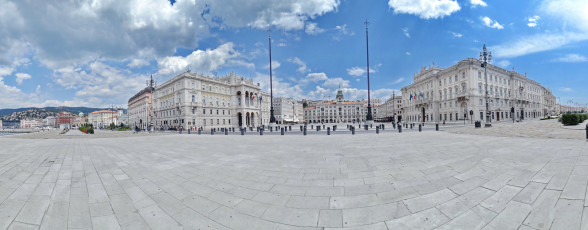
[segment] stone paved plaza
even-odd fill
[[[427,130],[423,132],[386,132],[381,134],[341,135],[285,135],[145,135],[121,135],[116,138],[81,138],[71,135],[67,138],[51,138],[50,132],[0,138],[0,229],[340,229],[588,229],[588,200],[586,196],[588,180],[588,143],[584,140],[510,137],[458,134]],[[28,135],[44,137],[31,140]]]

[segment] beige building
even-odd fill
[[[279,97],[273,99],[274,116],[276,120],[276,124],[299,123],[304,122],[304,115],[303,104],[291,98]]]
[[[401,120],[402,118],[402,96],[400,96],[394,95],[387,100],[386,100],[382,106],[379,107],[382,107],[380,108],[385,110],[385,112],[383,112],[379,113],[379,116],[377,120],[382,121],[386,121],[388,122]]]
[[[192,73],[188,71],[174,77],[155,88],[154,99],[154,126],[165,129],[183,127],[184,129],[201,127],[207,129],[214,128],[247,127],[255,127],[269,124],[270,98],[269,94],[262,92],[259,83],[255,84],[252,79],[247,79],[234,73],[221,77],[212,77]]]
[[[97,111],[91,112],[88,116],[88,123],[92,124],[95,128],[105,128],[109,127],[111,123],[118,124],[118,120],[117,113],[116,111],[106,110],[99,110],[101,111]]]
[[[120,121],[123,122],[128,122],[128,126],[133,128],[136,127],[143,129],[149,126],[154,125],[153,118],[153,109],[154,111],[153,102],[153,94],[155,90],[153,78],[151,77],[149,86],[148,86],[136,94],[128,100],[128,110],[127,108],[128,121]]]
[[[24,129],[27,128],[38,128],[43,126],[43,120],[41,119],[29,119],[27,120],[20,120],[20,127]]]
[[[447,68],[432,67],[428,68],[424,67],[414,77],[414,83],[402,89],[402,105],[403,120],[409,122],[451,122],[467,120],[485,120],[486,106],[484,70],[479,59],[469,58],[459,62],[455,65]],[[487,75],[489,102],[489,110],[492,121],[499,121],[517,119],[536,118],[555,114],[555,98],[550,90],[542,86],[537,82],[530,79],[525,75],[488,64],[487,69]],[[516,112],[511,114],[511,108]]]
[[[307,106],[304,110],[304,114],[305,122],[310,123],[342,123],[365,122],[367,114],[367,101],[344,101],[342,90],[338,90],[335,101],[325,101],[318,103],[314,106]],[[380,111],[380,106],[376,106],[372,105],[372,116],[377,118]]]

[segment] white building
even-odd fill
[[[41,119],[29,119],[27,120],[20,120],[20,127],[24,129],[25,128],[38,128],[43,126],[43,120]]]
[[[304,110],[304,118],[307,123],[340,123],[365,122],[367,114],[367,101],[344,101],[342,90],[338,90],[335,101],[324,101],[319,103],[314,106],[307,106]],[[380,106],[372,106],[372,116],[377,117],[380,110]]]
[[[379,113],[379,120],[384,121],[397,121],[402,119],[402,96],[398,96],[394,95],[395,96],[391,97],[381,106],[380,105],[381,109],[385,109],[385,112]]]
[[[291,98],[279,97],[273,99],[274,116],[276,120],[276,124],[295,123],[299,123],[304,121],[303,110],[303,104]]]
[[[429,68],[424,67],[414,77],[414,83],[402,89],[402,112],[404,116],[403,120],[410,122],[448,122],[466,119],[485,121],[486,106],[484,69],[478,59],[468,58],[448,68],[433,67]],[[510,71],[488,64],[487,69],[488,94],[489,98],[489,110],[492,121],[500,121],[504,120],[542,117],[555,114],[555,99],[550,90],[521,74],[514,71]],[[511,108],[516,112],[511,114]]]
[[[92,124],[94,128],[108,128],[113,122],[116,126],[116,124],[120,124],[118,122],[117,112],[109,110],[99,110],[101,111],[97,111],[91,112],[88,116],[88,123]]]
[[[183,127],[184,129],[200,127],[207,129],[212,128],[249,127],[255,127],[269,124],[269,104],[270,98],[269,94],[262,92],[259,83],[255,84],[252,79],[247,79],[232,73],[222,77],[212,77],[192,73],[188,71],[174,77],[155,88],[154,99],[154,118],[156,127],[165,129]]]
[[[55,127],[56,125],[56,118],[53,116],[49,116],[44,119],[43,120],[43,126],[48,127]]]
[[[152,76],[148,86],[136,94],[128,100],[128,107],[127,112],[128,118],[120,122],[129,124],[126,124],[130,127],[137,127],[143,129],[149,126],[154,125],[153,118],[154,114],[153,113],[154,108],[153,105],[153,94],[155,90]],[[124,114],[119,114],[120,117]]]

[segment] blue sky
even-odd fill
[[[551,89],[563,104],[588,102],[587,78],[588,68],[588,0],[544,0],[522,1],[494,0],[308,0],[304,1],[284,0],[180,0],[171,2],[167,0],[117,1],[102,0],[72,2],[51,0],[41,2],[0,0],[0,109],[33,106],[126,106],[128,98],[143,88],[152,73],[159,84],[186,70],[218,76],[233,72],[261,83],[264,90],[269,90],[268,28],[271,24],[274,91],[275,96],[316,99],[332,99],[340,86],[348,100],[367,99],[365,19],[369,20],[370,74],[372,97],[385,99],[391,96],[392,92],[412,83],[412,76],[424,66],[448,67],[468,57],[477,58],[485,43],[493,55],[492,64],[522,73]]]

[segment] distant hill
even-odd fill
[[[71,113],[77,114],[80,112],[82,112],[87,115],[91,112],[99,110],[107,110],[111,108],[101,108],[79,107],[44,107],[40,108],[32,107],[28,107],[28,108],[6,109],[0,109],[0,116],[10,115],[16,112],[20,112],[30,110],[32,109],[42,111],[42,110],[51,112],[64,111],[73,112]]]

